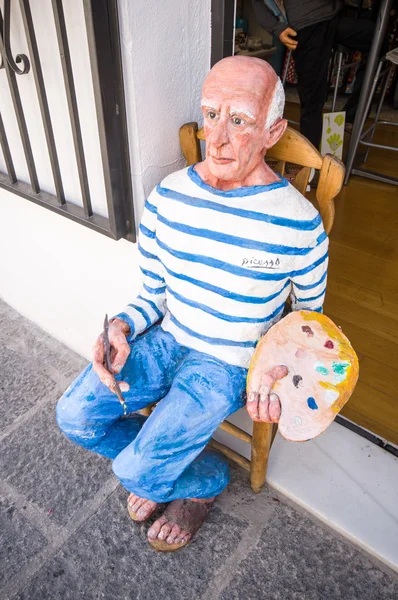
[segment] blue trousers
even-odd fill
[[[247,373],[246,369],[230,365],[211,356],[179,345],[171,334],[156,325],[132,342],[130,354],[119,378],[129,383],[130,391],[123,393],[128,409],[128,415],[123,417],[123,410],[116,396],[102,383],[89,365],[71,385],[59,401],[57,407],[57,423],[67,437],[78,444],[113,460],[113,471],[126,489],[142,497],[158,502],[167,502],[180,498],[210,498],[222,492],[229,480],[229,468],[224,459],[217,453],[204,449],[214,432],[226,417],[242,407]],[[154,402],[159,402],[148,418],[133,413]]]

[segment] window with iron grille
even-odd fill
[[[0,187],[115,239],[125,238],[135,242],[135,228],[133,207],[117,8],[116,0],[23,0],[0,0]]]

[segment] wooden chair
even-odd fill
[[[316,193],[316,198],[326,233],[331,232],[335,214],[334,199],[341,189],[343,183],[345,171],[343,163],[329,154],[323,157],[305,137],[295,130],[288,127],[281,139],[267,154],[266,159],[274,159],[276,172],[285,175],[286,163],[291,163],[302,166],[291,184],[305,196],[311,167],[320,171],[319,182]],[[251,435],[225,420],[219,427],[224,431],[251,445],[251,457],[250,461],[231,449],[213,439],[210,444],[249,471],[252,490],[256,493],[260,492],[265,482],[270,449],[277,430],[277,426],[265,423],[253,423],[253,431]],[[188,166],[202,160],[200,140],[205,141],[204,129],[198,130],[198,123],[192,122],[183,125],[180,129],[180,145]]]
[[[285,175],[286,162],[302,166],[292,183],[303,195],[306,190],[311,168],[320,169],[320,174],[316,197],[326,233],[331,231],[335,215],[334,198],[339,192],[343,184],[345,169],[343,164],[337,159],[330,155],[322,156],[310,142],[297,131],[288,127],[282,138],[268,153],[266,157],[276,160],[275,172]],[[265,482],[270,449],[277,431],[277,426],[265,423],[253,423],[253,430],[252,435],[225,420],[220,427],[225,432],[251,445],[251,457],[250,461],[218,441],[211,440],[210,444],[225,455],[250,472],[251,489],[256,493],[260,492]],[[198,130],[197,122],[184,124],[180,129],[180,144],[188,166],[202,160],[200,140],[206,141],[203,129]],[[152,410],[149,406],[143,413],[149,415]]]
[[[326,233],[330,232],[332,228],[335,214],[334,199],[342,188],[345,171],[345,167],[341,161],[329,154],[322,156],[316,149],[304,136],[294,129],[287,127],[286,131],[279,142],[267,153],[266,160],[271,159],[277,161],[274,170],[284,176],[287,162],[302,166],[292,183],[301,193],[305,195],[311,168],[320,170],[319,182],[316,193],[316,198]],[[193,122],[183,125],[180,129],[180,145],[187,162],[187,166],[191,165],[202,160],[200,140],[206,141],[203,128],[199,130],[197,123]]]

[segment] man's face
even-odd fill
[[[269,106],[269,99],[272,94],[263,94],[262,90],[250,85],[250,76],[246,81],[234,82],[222,77],[218,78],[213,76],[208,78],[203,88],[202,107],[206,140],[206,162],[211,173],[220,180],[242,182],[263,159],[267,135],[265,124]]]

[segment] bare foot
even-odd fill
[[[209,499],[174,500],[168,507],[164,513],[150,528],[148,532],[148,538],[150,542],[156,549],[166,551],[169,549],[174,550],[187,544],[202,524],[207,516],[214,498]]]
[[[127,507],[130,517],[135,521],[139,522],[147,520],[153,513],[157,507],[157,503],[138,496],[132,493],[131,493],[128,499]]]

